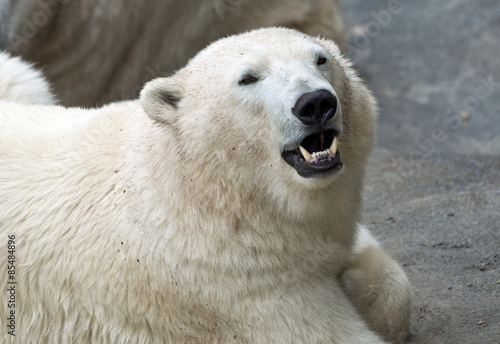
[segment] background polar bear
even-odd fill
[[[0,52],[0,99],[29,104],[53,104],[55,101],[53,95],[51,94],[50,87],[48,83],[41,72],[35,69],[29,64],[23,61],[18,57],[13,57],[4,52]]]
[[[151,0],[147,1],[127,0],[45,0],[41,1],[25,0],[0,0],[0,4],[10,5],[0,20],[7,49],[16,55],[20,55],[30,61],[36,61],[44,70],[62,104],[93,106],[118,100],[136,98],[146,81],[158,76],[166,76],[178,69],[199,50],[220,37],[266,26],[288,26],[315,36],[321,35],[341,43],[344,33],[344,20],[338,0]]]
[[[17,343],[56,343],[77,342],[100,343],[306,343],[369,344],[385,343],[375,332],[393,342],[400,342],[409,334],[410,286],[402,269],[381,250],[365,228],[357,225],[360,215],[362,182],[367,156],[373,144],[375,102],[332,41],[316,39],[288,29],[263,29],[220,40],[199,53],[187,66],[169,78],[156,79],[146,86],[139,101],[123,102],[92,110],[22,105],[4,102],[0,104],[0,230],[3,238],[15,234]],[[9,314],[5,298],[0,304],[2,314]],[[13,341],[4,325],[1,336]],[[0,274],[0,284],[6,286],[6,274]]]

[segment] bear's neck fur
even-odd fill
[[[137,137],[132,146],[131,160],[138,159],[134,164],[135,185],[142,190],[138,197],[131,200],[136,211],[136,222],[144,225],[146,231],[162,233],[161,239],[150,244],[156,251],[147,253],[169,261],[169,266],[179,267],[174,274],[182,276],[194,266],[201,276],[205,270],[208,284],[214,271],[220,271],[222,277],[212,283],[238,283],[249,292],[255,288],[263,288],[261,280],[251,283],[254,274],[275,276],[264,281],[277,287],[319,272],[335,277],[350,257],[350,250],[360,215],[361,194],[363,169],[356,165],[353,171],[345,172],[329,187],[318,190],[303,189],[295,194],[288,192],[289,199],[279,199],[270,194],[259,194],[266,188],[257,190],[245,186],[219,182],[225,171],[212,174],[200,169],[209,167],[203,164],[187,171],[176,148],[176,138],[149,120],[141,124],[147,127],[148,136]],[[154,197],[157,205],[154,210],[144,207],[147,203],[143,197]],[[176,214],[168,218],[157,209],[168,209],[169,214]],[[346,163],[352,162],[347,158]]]

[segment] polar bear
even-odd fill
[[[51,91],[50,86],[40,71],[35,69],[31,65],[17,57],[11,57],[8,53],[0,51],[0,99],[29,104],[42,104],[47,105],[56,103]]]
[[[410,289],[406,274],[379,246],[364,226],[360,225],[362,183],[367,157],[373,144],[376,109],[374,99],[332,41],[318,39],[290,29],[270,28],[257,30],[219,40],[200,52],[182,69],[170,77],[155,79],[146,85],[139,100],[116,103],[97,109],[85,109],[0,103],[0,232],[5,241],[9,238],[9,261],[2,260],[2,272],[0,283],[15,282],[14,291],[0,302],[0,312],[12,317],[0,336],[15,341],[8,331],[14,331],[18,343],[304,343],[377,344],[402,342],[409,333]]]
[[[158,76],[166,76],[178,69],[198,51],[214,40],[232,34],[267,26],[288,26],[312,35],[321,35],[341,43],[346,32],[342,10],[338,0],[185,0],[181,1],[163,0],[146,1],[128,0],[45,0],[41,1],[25,0],[4,0],[11,5],[5,18],[6,44],[9,51],[30,61],[35,61],[43,68],[62,104],[91,106],[106,104],[112,101],[136,98],[146,81]]]

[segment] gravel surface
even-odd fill
[[[489,343],[500,343],[500,172],[500,157],[495,157],[466,160],[456,156],[439,156],[415,160],[415,169],[407,171],[401,168],[409,162],[406,156],[378,148],[371,160],[366,184],[364,220],[383,244],[386,249],[406,270],[412,283],[414,293],[412,319],[414,333],[410,343]]]

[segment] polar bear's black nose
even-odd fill
[[[337,109],[337,98],[330,92],[324,89],[323,89],[303,94],[297,101],[292,110],[293,114],[299,118],[304,124],[316,124],[320,126],[328,120],[334,117]]]

